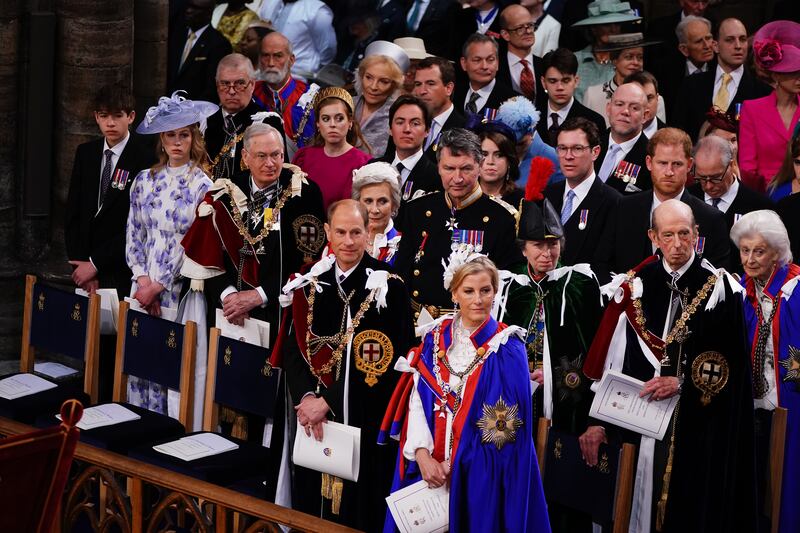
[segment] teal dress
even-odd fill
[[[578,63],[578,69],[577,74],[581,78],[573,96],[578,101],[582,102],[584,93],[588,87],[595,85],[602,84],[613,78],[614,74],[614,64],[610,61],[604,64],[599,63],[596,61],[592,52],[592,46],[590,45],[585,48],[575,53]]]

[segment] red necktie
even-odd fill
[[[532,101],[535,101],[536,92],[535,89],[535,83],[533,73],[528,64],[527,60],[523,59],[520,61],[523,66],[520,77],[520,88],[524,96],[525,96]]]

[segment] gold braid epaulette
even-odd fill
[[[228,143],[223,146],[219,153],[210,164],[209,170],[213,172],[213,171],[219,163],[222,157],[226,154],[231,151],[236,144],[243,139],[244,133],[244,132],[238,134]]]

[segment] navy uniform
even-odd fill
[[[398,453],[395,446],[377,446],[377,440],[383,415],[400,375],[392,369],[398,357],[406,355],[414,339],[408,295],[400,276],[387,273],[388,265],[365,254],[343,281],[331,255],[322,259],[306,274],[291,281],[284,292],[293,290],[292,309],[293,324],[285,339],[285,371],[293,403],[297,406],[308,393],[324,398],[329,407],[328,419],[361,428],[359,482],[343,480],[295,465],[293,489],[295,509],[366,531],[382,530],[386,506],[384,500],[389,494],[393,472],[391,467]],[[348,324],[352,324],[352,334],[348,335]]]
[[[403,235],[395,260],[395,269],[405,280],[412,298],[412,304],[417,318],[423,305],[434,318],[452,309],[452,296],[443,286],[443,260],[448,259],[454,246],[470,245],[493,260],[500,269],[506,268],[523,259],[515,241],[515,223],[516,209],[511,205],[482,193],[477,183],[476,188],[462,203],[461,207],[455,208],[445,192],[430,193],[408,202],[398,226]]]

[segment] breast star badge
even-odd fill
[[[476,424],[482,433],[481,443],[493,443],[499,451],[507,444],[515,441],[517,429],[523,425],[523,421],[519,418],[518,411],[518,407],[516,404],[508,406],[500,396],[494,407],[484,403],[482,410],[483,414]]]
[[[800,386],[800,350],[792,346],[788,346],[788,357],[779,361],[780,365],[787,371],[783,379],[783,382],[794,381],[796,385]]]

